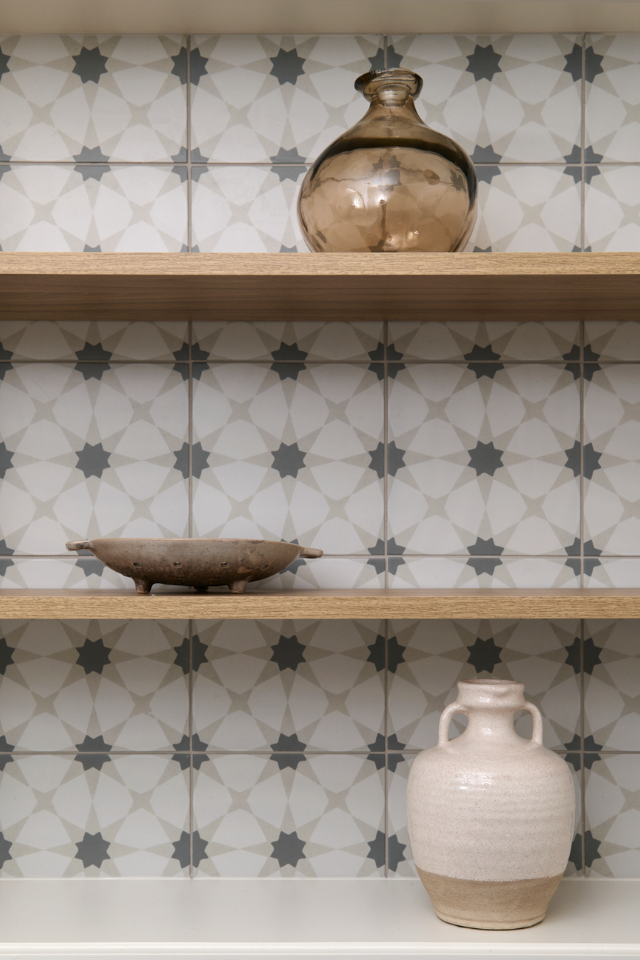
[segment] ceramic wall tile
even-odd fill
[[[505,365],[496,362],[484,365],[434,364],[411,365],[399,371],[390,384],[388,465],[389,481],[388,521],[390,534],[407,553],[439,554],[467,553],[473,557],[490,557],[489,564],[474,562],[479,569],[495,568],[497,558],[503,554],[569,554],[579,533],[579,389],[572,373],[559,366],[531,364]]]
[[[110,749],[130,751],[169,750],[188,730],[189,693],[183,651],[188,630],[186,621],[4,621],[0,626],[0,739],[17,751],[85,751],[93,757],[85,760],[85,766]],[[75,758],[83,763],[82,752]]]
[[[585,621],[584,659],[585,683],[584,705],[585,713],[585,729],[591,736],[591,744],[594,750],[638,751],[640,740],[640,653],[637,642],[637,623],[630,620],[614,621]]]
[[[280,321],[235,322],[231,324],[221,321],[193,323],[194,359],[216,361],[254,361],[271,362],[274,367],[282,366],[283,371],[293,368],[286,365],[318,361],[339,361],[360,362],[379,361],[384,358],[384,323],[377,321],[334,321],[329,323],[302,320],[293,322]]]
[[[389,361],[446,361],[469,362],[469,369],[477,370],[480,377],[485,368],[489,373],[498,364],[515,361],[536,362],[563,362],[570,358],[575,361],[580,339],[580,324],[575,321],[529,321],[523,324],[516,316],[512,321],[479,322],[475,321],[427,322],[398,320],[388,325],[389,348]],[[389,370],[392,377],[396,367]]]
[[[585,225],[585,242],[593,252],[640,251],[640,166],[599,165],[588,168],[589,182],[586,186],[584,215]]]
[[[594,361],[640,361],[640,324],[632,320],[627,321],[609,320],[591,320],[584,322],[585,346],[585,358]]]
[[[245,165],[195,166],[191,167],[192,184],[192,223],[193,249],[199,252],[308,252],[299,228],[296,211],[297,195],[306,168],[298,167]]]
[[[244,621],[196,622],[198,670],[193,687],[193,725],[201,741],[210,749],[233,751],[331,751],[366,750],[384,731],[384,627],[381,621]]]
[[[86,769],[71,756],[40,755],[31,757],[15,757],[4,769],[0,782],[0,842],[1,875],[5,877],[54,877],[188,876],[189,856],[188,834],[189,810],[188,774],[168,757],[148,755],[101,758],[102,762]]]
[[[439,717],[446,705],[456,700],[458,681],[479,677],[512,680],[524,683],[525,697],[539,708],[543,716],[545,746],[560,750],[570,745],[580,726],[580,621],[513,620],[425,621],[390,621],[387,658],[389,671],[388,698],[388,732],[400,749],[425,749],[437,743]],[[522,714],[515,725],[521,736],[531,737],[531,718]],[[466,727],[466,719],[460,714],[451,724],[451,737]]]
[[[248,590],[266,591],[277,590],[348,589],[382,589],[385,585],[385,559],[380,556],[374,556],[367,560],[356,557],[349,558],[331,557],[301,561],[296,561],[280,574],[253,586],[249,584]],[[379,547],[382,541],[378,541]]]
[[[640,588],[640,559],[615,558],[607,558],[603,556],[601,560],[597,557],[585,559],[585,586],[596,588]]]
[[[640,755],[636,754],[604,755],[595,760],[587,773],[585,807],[588,830],[585,831],[585,866],[591,877],[640,878]]]
[[[640,367],[636,364],[591,364],[585,374],[583,471],[585,479],[584,513],[585,517],[585,544],[591,554],[638,555],[640,551],[639,537],[640,529]]]
[[[183,158],[186,146],[186,39],[180,36],[94,36],[42,35],[0,36],[3,73],[0,89],[0,152],[15,160],[103,163],[109,160],[148,162]]]
[[[0,166],[0,245],[4,251],[141,252],[180,252],[187,244],[187,175],[169,166],[79,164],[75,166],[38,164]]]
[[[478,218],[466,250],[484,252],[569,252],[579,248],[581,228],[581,200],[580,167],[520,164],[478,168],[479,179],[478,196]]]
[[[375,36],[211,36],[197,35],[192,38],[191,68],[192,104],[192,158],[226,163],[279,161],[295,165],[314,158],[334,139],[366,113],[366,102],[354,89],[354,79],[382,63],[381,37]]]
[[[113,590],[132,589],[132,581],[116,573],[88,554],[73,560],[72,555],[68,557],[27,558],[12,555],[5,541],[0,541],[0,584],[3,589],[68,589]]]
[[[170,362],[185,358],[184,349],[188,350],[188,324],[181,320],[162,322],[93,321],[89,320],[53,321],[43,320],[0,320],[0,349],[3,362],[35,360],[42,361],[72,361],[81,369],[99,369],[93,365],[121,361],[141,361]]]
[[[634,34],[604,35],[586,35],[585,65],[586,69],[585,128],[587,150],[593,160],[632,162],[640,161],[640,133],[639,129],[640,111],[637,95],[638,82],[640,78],[640,37]]]
[[[25,558],[11,553],[5,542],[0,539],[0,587],[7,589],[48,589],[133,590],[132,580],[111,570],[92,556],[32,558]],[[370,558],[327,558],[296,561],[280,574],[248,586],[248,592],[267,592],[277,590],[350,589],[382,589],[385,585],[385,557],[376,555]],[[155,592],[181,592],[181,586],[154,587]],[[226,588],[221,588],[219,592],[226,592]]]
[[[2,537],[10,551],[25,554],[64,554],[66,540],[100,536],[184,536],[187,528],[188,459],[186,455],[188,400],[187,385],[180,373],[168,366],[145,364],[104,364],[54,364],[17,364],[5,371],[0,386],[0,421],[2,437]]]
[[[572,556],[566,562],[561,559],[532,557],[516,558],[491,556],[481,557],[471,556],[468,560],[451,556],[419,558],[389,556],[389,587],[396,589],[512,588],[576,588],[580,586],[580,559]]]
[[[404,66],[422,75],[424,84],[417,108],[428,124],[458,141],[478,163],[492,164],[509,161],[546,163],[562,161],[580,141],[581,117],[580,86],[582,71],[581,40],[577,35],[539,35],[449,36],[442,35],[389,36],[388,66]]]
[[[408,835],[406,812],[406,794],[408,775],[415,755],[406,754],[398,762],[395,771],[389,773],[388,798],[388,861],[389,867],[388,876],[401,878],[417,876]],[[574,819],[576,837],[573,842],[569,860],[565,873],[565,877],[574,877],[583,870],[578,853],[581,841],[582,806],[579,776],[572,770],[576,800],[576,807]]]
[[[375,372],[364,365],[340,364],[305,365],[301,362],[294,365],[220,364],[199,367],[193,401],[194,431],[194,526],[197,536],[234,536],[292,540],[336,554],[363,554],[381,538],[383,515],[383,387]]]
[[[361,756],[327,754],[307,757],[294,755],[281,761],[255,756],[241,755],[207,758],[195,775],[194,800],[194,826],[197,832],[200,863],[195,865],[199,876],[260,876],[371,877],[384,875],[384,809],[384,772],[376,768],[376,764]]]

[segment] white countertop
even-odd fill
[[[417,880],[343,879],[75,879],[47,880],[5,879],[0,881],[0,957],[58,957],[87,958],[107,956],[128,960],[135,958],[238,957],[335,958],[350,957],[386,958],[427,956],[433,958],[485,956],[542,958],[563,957],[640,957],[640,880],[563,880],[543,924],[524,930],[497,932],[472,930],[449,925],[437,919],[421,884]]]

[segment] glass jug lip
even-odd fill
[[[395,89],[398,93],[402,92],[401,100],[411,96],[411,100],[419,95],[423,85],[423,80],[419,75],[410,70],[401,68],[393,68],[385,70],[373,70],[357,78],[354,84],[356,90],[360,92],[369,100],[375,99],[381,92],[386,90],[390,93]]]

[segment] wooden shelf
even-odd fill
[[[532,619],[601,618],[640,619],[640,590],[632,589],[563,590],[461,589],[457,590],[330,590],[250,593],[240,596],[229,593],[210,593],[201,596],[195,593],[155,592],[145,597],[129,591],[49,590],[0,590],[0,618],[9,619],[356,619],[382,618],[405,619]]]
[[[306,878],[222,879],[5,879],[0,882],[0,922],[2,926],[0,957],[71,958],[115,957],[175,960],[193,957],[226,960],[236,957],[318,958],[335,960],[430,956],[434,958],[523,957],[538,960],[564,957],[589,958],[639,957],[640,931],[637,915],[640,880],[562,880],[543,922],[528,929],[495,932],[457,927],[438,920],[418,879],[324,879]]]
[[[640,296],[640,254],[389,254],[149,254],[0,253],[0,297],[3,319],[73,320],[91,318],[97,320],[307,320],[476,320],[601,319],[637,319]]]
[[[4,33],[71,33],[82,34],[165,33],[340,34],[447,33],[634,32],[640,30],[640,4],[615,0],[347,0],[180,0],[103,0],[99,3],[82,0],[0,0],[0,19]]]

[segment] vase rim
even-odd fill
[[[423,80],[419,75],[408,69],[398,67],[380,70],[373,70],[358,77],[354,84],[355,88],[369,100],[376,98],[384,88],[405,87],[404,97],[413,99],[419,95],[423,85]]]

